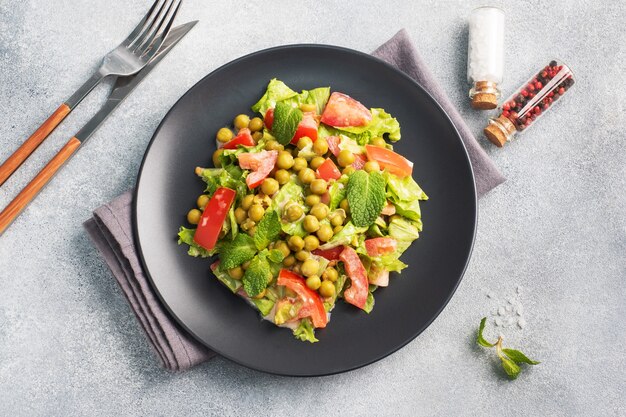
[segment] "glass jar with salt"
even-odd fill
[[[500,93],[498,86],[502,81],[503,75],[504,47],[504,12],[497,7],[485,6],[474,9],[470,15],[469,24],[468,57],[467,74],[468,82],[472,84],[469,94],[473,108],[483,110],[493,109],[497,107],[497,103]]]

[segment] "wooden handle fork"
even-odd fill
[[[72,137],[64,146],[21,192],[16,196],[0,214],[0,236],[35,197],[38,193],[50,180],[63,165],[77,150],[82,143],[76,137]]]
[[[70,107],[63,102],[57,109],[18,149],[0,166],[0,186],[14,173],[28,157],[45,139],[71,111]]]

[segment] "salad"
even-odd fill
[[[213,167],[196,167],[195,172],[207,185],[197,200],[197,207],[187,212],[187,220],[191,227],[180,227],[178,244],[186,244],[190,256],[206,258],[216,255],[219,259],[210,265],[211,272],[231,291],[244,299],[266,319],[278,326],[291,328],[297,340],[316,342],[314,330],[328,325],[331,312],[340,298],[369,314],[374,308],[374,290],[389,285],[390,272],[399,272],[408,266],[399,257],[420,234],[422,225],[419,201],[429,199],[412,177],[413,163],[394,151],[392,144],[401,138],[399,122],[381,108],[368,108],[349,96],[326,87],[296,92],[277,79],[271,79],[265,93],[252,108],[257,117],[241,114],[235,117],[232,127],[222,127],[216,134],[218,148],[212,155]]]

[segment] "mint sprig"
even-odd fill
[[[520,374],[522,369],[519,365],[523,363],[531,365],[536,365],[540,363],[539,361],[535,361],[529,358],[519,350],[504,348],[502,346],[503,337],[499,336],[498,340],[494,343],[491,343],[485,340],[483,336],[483,332],[485,327],[487,318],[485,317],[481,320],[477,336],[477,344],[484,347],[490,348],[495,346],[497,354],[501,361],[503,369],[510,379],[516,379]]]
[[[274,119],[271,131],[278,142],[283,145],[287,145],[292,139],[297,129],[297,127],[303,117],[302,111],[298,108],[282,102],[278,102],[274,110]]]

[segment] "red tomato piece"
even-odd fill
[[[229,210],[236,196],[236,192],[231,189],[222,187],[217,189],[206,206],[197,227],[194,237],[194,241],[199,245],[208,250],[212,250],[215,246],[220,232]]]
[[[321,121],[326,124],[335,127],[365,126],[373,119],[370,111],[358,101],[345,94],[337,92],[333,92],[330,97],[328,102],[322,114]]]
[[[330,136],[326,138],[329,148],[329,149],[334,156],[338,156],[338,155],[341,150],[339,147],[340,139],[338,136]]]
[[[388,149],[370,145],[365,145],[367,156],[369,160],[377,161],[382,169],[388,170],[389,172],[402,178],[412,174],[413,164],[412,162],[400,155]]]
[[[328,317],[321,298],[318,293],[312,290],[307,287],[304,278],[292,272],[285,269],[281,269],[276,284],[284,286],[294,291],[303,302],[303,306],[299,313],[299,317],[310,317],[315,328],[324,328],[328,322]]]
[[[274,150],[270,151],[264,151],[266,150],[256,153],[249,153],[245,152],[237,155],[240,167],[244,169],[252,170],[252,172],[247,175],[246,182],[250,189],[254,188],[261,184],[263,180],[267,177],[274,167],[278,156],[278,152]]]
[[[351,165],[351,166],[357,170],[363,169],[364,166],[367,161],[367,159],[364,155],[358,154],[354,154],[355,160]]]
[[[397,242],[395,239],[388,237],[378,237],[365,240],[365,247],[367,252],[369,256],[374,257],[393,252],[397,249]]]
[[[251,132],[248,128],[241,128],[238,133],[237,136],[228,142],[222,147],[225,149],[236,149],[238,145],[249,146],[254,146],[255,143],[252,137]]]
[[[312,252],[315,255],[323,257],[330,261],[337,260],[339,260],[340,253],[344,250],[344,246],[337,246],[337,247],[329,249],[321,250],[323,249],[317,249]]]
[[[314,143],[317,139],[318,129],[318,123],[315,117],[315,112],[305,112],[302,119],[298,125],[296,131],[292,140],[290,143],[296,145],[299,139],[305,136],[309,137]]]
[[[355,250],[348,246],[346,246],[339,256],[339,259],[344,262],[344,267],[348,276],[351,280],[351,287],[344,291],[344,297],[347,302],[363,309],[366,303],[368,294],[368,280],[367,273],[358,255]]]
[[[337,167],[331,159],[327,158],[318,168],[316,171],[318,177],[323,179],[327,181],[331,179],[338,179],[341,177],[341,173]]]
[[[275,109],[271,108],[267,110],[264,117],[264,122],[267,129],[271,130],[272,124],[273,126],[274,116],[274,110]]]

